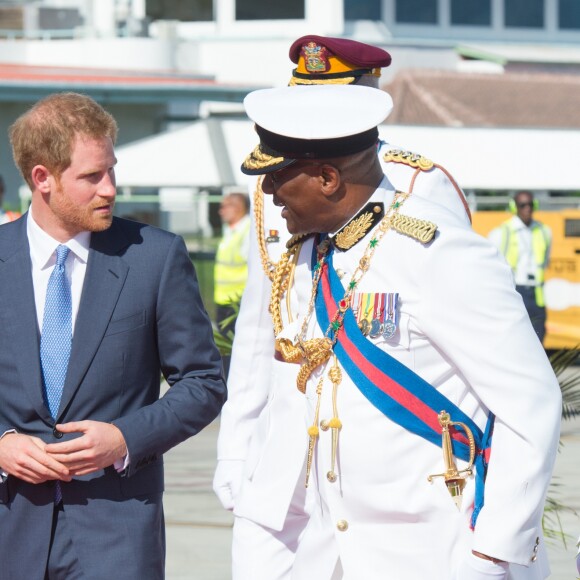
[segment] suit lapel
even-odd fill
[[[40,417],[49,424],[53,423],[50,413],[44,402],[39,350],[39,332],[36,312],[30,253],[26,232],[26,216],[19,220],[3,227],[0,243],[0,304],[4,305],[0,313],[0,320],[9,336],[14,358],[19,371],[23,388],[28,394],[34,408]]]
[[[91,244],[79,309],[75,325],[71,355],[59,411],[59,418],[67,407],[81,383],[99,347],[111,318],[126,279],[129,269],[128,264],[117,254],[128,242],[115,221],[109,230],[92,235]]]

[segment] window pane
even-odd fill
[[[452,25],[491,26],[491,0],[451,0],[451,21]]]
[[[178,20],[187,22],[196,21],[209,21],[213,20],[213,0],[196,0],[185,2],[182,0],[146,0],[146,15],[153,20],[158,20],[162,19],[171,20]]]
[[[544,28],[544,0],[505,0],[505,27]]]
[[[236,20],[251,20],[304,19],[305,15],[304,0],[236,0]]]
[[[362,19],[367,20],[382,20],[381,9],[381,0],[345,0],[344,9],[344,16],[345,20],[358,20]]]
[[[396,0],[396,11],[395,18],[397,23],[424,24],[437,24],[438,0]]]
[[[559,29],[580,29],[580,2],[577,0],[559,0]]]

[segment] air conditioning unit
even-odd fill
[[[84,20],[80,12],[77,8],[68,8],[46,7],[37,6],[29,8],[35,8],[36,13],[37,27],[40,30],[72,30],[84,24]]]

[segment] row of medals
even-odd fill
[[[395,334],[397,329],[396,320],[396,311],[398,298],[398,294],[395,293],[379,295],[384,304],[389,304],[389,309],[384,308],[375,310],[373,318],[369,320],[366,316],[358,320],[358,326],[361,332],[365,337],[376,338],[382,337],[387,340],[391,339]],[[353,311],[356,319],[358,312],[363,312],[362,304],[367,295],[363,293],[355,293],[352,298],[352,302],[356,305]],[[388,310],[388,315],[385,321],[385,311]]]

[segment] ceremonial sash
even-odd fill
[[[391,420],[411,432],[440,447],[442,443],[442,430],[437,416],[443,409],[449,413],[453,421],[463,423],[471,429],[476,444],[475,473],[476,482],[475,503],[471,523],[473,528],[484,501],[484,483],[487,466],[493,421],[493,414],[489,414],[487,425],[484,432],[457,406],[421,377],[364,337],[359,328],[352,310],[348,308],[344,314],[342,326],[339,330],[331,329],[330,340],[337,333],[334,351],[342,366],[361,393],[380,411]],[[345,291],[332,265],[332,250],[331,248],[324,263],[317,291],[315,304],[317,320],[324,333],[334,318]],[[466,462],[470,460],[469,440],[460,427],[451,429],[453,454]],[[316,262],[316,244],[314,244],[313,263]]]

